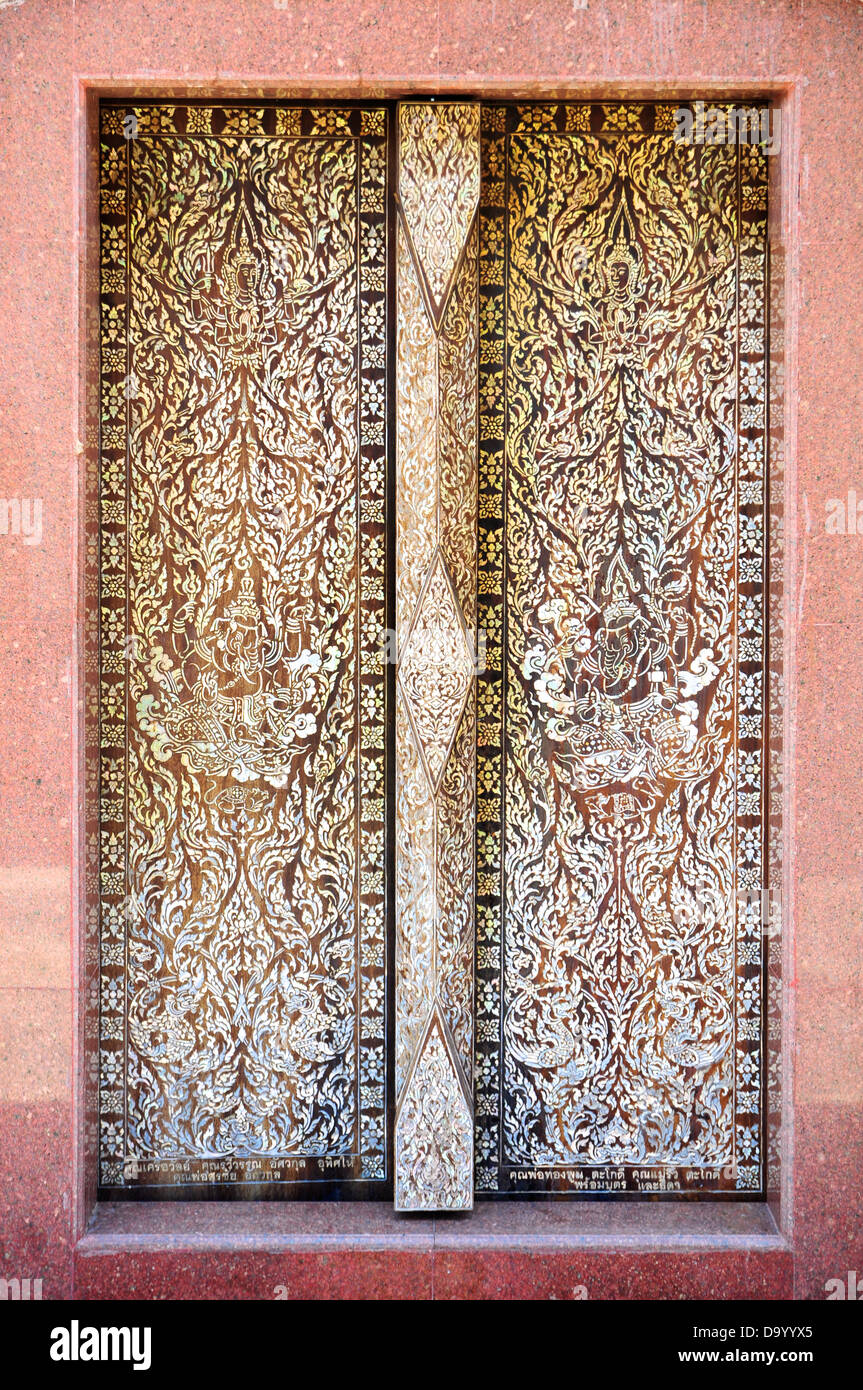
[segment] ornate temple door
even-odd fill
[[[248,1187],[250,1194],[386,1194],[391,1185],[388,1151],[388,948],[386,924],[387,688],[383,646],[388,582],[386,477],[388,112],[384,107],[214,106],[103,107],[101,118],[101,465],[96,562],[98,566],[100,1029],[100,1182],[108,1195],[154,1188],[181,1195]]]
[[[766,159],[754,144],[677,141],[675,108],[666,105],[542,105],[483,108],[480,234],[480,350],[479,625],[487,634],[486,670],[479,676],[476,1135],[477,1192],[758,1192],[762,1187],[764,937],[759,909],[766,870],[764,855]]]
[[[679,1192],[752,1195],[763,1190],[765,723],[766,160],[756,144],[680,142],[672,106],[410,101],[397,105],[104,105],[100,136],[100,431],[98,498],[90,519],[91,921],[98,941],[100,1186],[104,1195],[392,1197],[399,1211],[466,1211],[480,1195]]]

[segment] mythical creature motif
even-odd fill
[[[661,1164],[687,1184],[686,1168],[714,1170],[718,1187],[757,1184],[758,1165],[732,1169],[738,1142],[754,1155],[751,1078],[758,1073],[757,1031],[747,1015],[759,954],[741,949],[736,890],[736,847],[745,832],[749,864],[760,855],[758,770],[750,794],[738,777],[738,759],[757,769],[762,734],[758,717],[737,723],[740,703],[760,711],[760,646],[737,643],[738,603],[757,620],[762,606],[760,490],[742,482],[743,457],[763,463],[763,411],[734,404],[751,375],[763,386],[764,222],[738,208],[738,149],[684,150],[651,129],[652,109],[639,107],[637,123],[566,132],[558,108],[548,107],[544,119],[504,131],[491,121],[483,142],[482,292],[480,623],[502,639],[480,681],[479,783],[489,810],[480,814],[480,841],[498,874],[480,872],[479,942],[484,959],[499,961],[496,974],[480,965],[478,1029],[492,1040],[502,1028],[503,1056],[492,1041],[478,1045],[480,1189],[506,1189],[511,1169],[546,1167],[551,1185],[565,1185],[573,1168],[619,1163],[630,1186],[634,1164]],[[756,328],[737,329],[738,301]],[[740,365],[740,352],[758,357],[758,373]],[[737,728],[745,728],[744,752],[735,746]]]
[[[385,1032],[383,907],[384,677],[378,657],[384,614],[384,440],[380,422],[386,367],[385,133],[356,108],[327,135],[310,112],[176,107],[163,117],[152,107],[129,154],[115,111],[106,113],[105,179],[129,178],[103,205],[112,290],[104,312],[102,603],[102,752],[104,785],[116,789],[102,811],[117,823],[111,876],[103,873],[103,1070],[116,1081],[103,1096],[103,1181],[155,1182],[196,1180],[295,1180],[332,1175],[321,1163],[337,1161],[347,1179],[384,1178],[386,1098],[381,1056]],[[107,421],[123,372],[134,373],[137,389],[122,422]],[[128,965],[109,933],[125,937]],[[128,445],[128,482],[117,466]]]

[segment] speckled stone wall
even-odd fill
[[[238,0],[163,1],[7,0],[0,8],[0,286],[3,380],[0,395],[0,498],[20,503],[0,540],[2,676],[0,795],[0,1147],[3,1275],[43,1279],[45,1297],[147,1295],[270,1297],[277,1282],[308,1293],[425,1296],[445,1296],[567,1296],[584,1283],[592,1296],[825,1297],[824,1281],[863,1267],[863,964],[863,762],[861,580],[863,576],[863,460],[861,456],[860,261],[863,250],[863,163],[860,152],[862,6],[827,2],[635,0],[459,0],[435,5]],[[93,1212],[85,1119],[91,1084],[78,1062],[88,1021],[86,963],[79,958],[82,726],[79,692],[80,539],[87,451],[85,369],[91,119],[98,94],[255,93],[398,96],[421,93],[585,96],[770,95],[783,114],[773,253],[785,296],[773,360],[785,386],[781,425],[785,451],[785,824],[782,1175],[771,1209],[648,1206],[482,1207],[456,1226],[364,1210],[131,1208]]]

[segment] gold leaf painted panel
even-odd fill
[[[477,1183],[479,1191],[758,1191],[761,1185],[760,1011],[765,946],[759,914],[764,868],[762,832],[765,361],[763,329],[766,272],[764,199],[745,192],[766,179],[763,154],[734,145],[686,145],[654,127],[654,108],[592,109],[575,123],[561,107],[524,108],[485,122],[480,250],[481,328],[480,624],[488,629],[491,658],[479,681]]]
[[[385,691],[382,644],[385,621],[386,125],[358,109],[336,115],[296,108],[143,107],[102,111],[102,261],[101,690],[101,1181],[104,1188],[221,1184],[384,1183],[386,1178]]]

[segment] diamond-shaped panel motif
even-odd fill
[[[474,662],[460,619],[455,596],[439,551],[435,556],[406,644],[399,672],[399,680],[420,745],[432,786],[437,787],[473,677]]]
[[[473,1118],[450,1051],[439,1014],[435,1009],[420,1048],[418,1059],[399,1110],[395,1134],[396,1168],[395,1206],[398,1211],[471,1210],[473,1203],[472,1183],[473,1163]]]
[[[400,161],[399,188],[403,212],[430,297],[432,314],[438,325],[448,297],[452,279],[478,204],[480,181],[479,150],[479,106],[468,103],[444,104],[408,103],[400,107],[400,136],[402,156]]]

